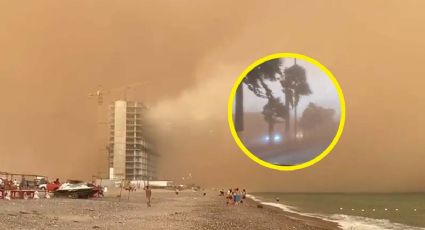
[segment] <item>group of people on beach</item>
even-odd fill
[[[241,192],[238,187],[234,189],[228,189],[226,195],[223,188],[220,191],[220,196],[225,196],[227,205],[235,205],[242,204],[246,197],[246,190],[244,189],[243,188]]]

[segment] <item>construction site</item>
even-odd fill
[[[134,83],[127,86],[104,90],[99,87],[94,93],[88,93],[89,98],[95,98],[97,109],[96,143],[92,143],[97,146],[98,152],[92,153],[103,156],[108,163],[97,175],[93,175],[89,181],[72,178],[62,178],[64,182],[60,182],[58,177],[55,181],[50,181],[48,176],[33,174],[20,174],[16,172],[0,172],[0,199],[16,199],[49,198],[54,195],[56,196],[63,195],[73,198],[81,198],[100,197],[106,190],[116,188],[131,191],[143,188],[148,185],[159,188],[175,188],[174,182],[165,180],[158,180],[156,169],[159,155],[154,146],[154,138],[149,134],[153,128],[146,120],[147,106],[137,100],[129,100],[128,92],[144,85],[144,83]],[[64,193],[63,190],[67,191],[71,187],[85,192],[69,193]]]

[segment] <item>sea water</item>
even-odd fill
[[[383,229],[400,230],[410,229],[414,230],[419,229],[425,229],[425,193],[390,193],[382,194],[350,193],[253,193],[250,197],[266,205],[277,207],[285,211],[297,213],[320,218],[338,223],[343,229],[356,230],[379,230]]]

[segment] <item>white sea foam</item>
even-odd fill
[[[364,217],[339,214],[335,214],[330,216],[327,220],[336,221],[343,229],[358,230],[401,230],[424,230],[425,228],[415,227],[405,225],[396,223],[393,223],[386,219],[376,219]]]
[[[342,229],[347,230],[425,230],[425,228],[415,227],[404,225],[403,224],[393,223],[386,219],[376,219],[358,216],[354,216],[341,214],[336,214],[330,215],[311,213],[304,213],[297,210],[296,207],[291,206],[280,203],[269,202],[265,202],[252,195],[247,195],[247,197],[251,199],[264,205],[275,207],[279,208],[284,211],[301,215],[311,217],[319,218],[324,220],[338,223]]]

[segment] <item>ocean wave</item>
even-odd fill
[[[358,230],[408,230],[406,229],[413,230],[424,230],[425,228],[416,227],[395,223],[394,223],[387,219],[375,219],[366,217],[346,215],[340,214],[335,214],[330,216],[330,220],[336,221],[343,229]]]
[[[375,219],[366,217],[347,215],[341,214],[323,215],[325,214],[307,213],[301,212],[296,209],[296,207],[291,206],[280,203],[269,202],[265,202],[256,197],[252,195],[247,195],[247,197],[255,201],[268,206],[279,208],[284,211],[301,215],[311,217],[319,218],[324,220],[338,223],[341,228],[345,230],[425,230],[425,228],[415,227],[410,226],[391,222],[390,220],[384,219]]]

